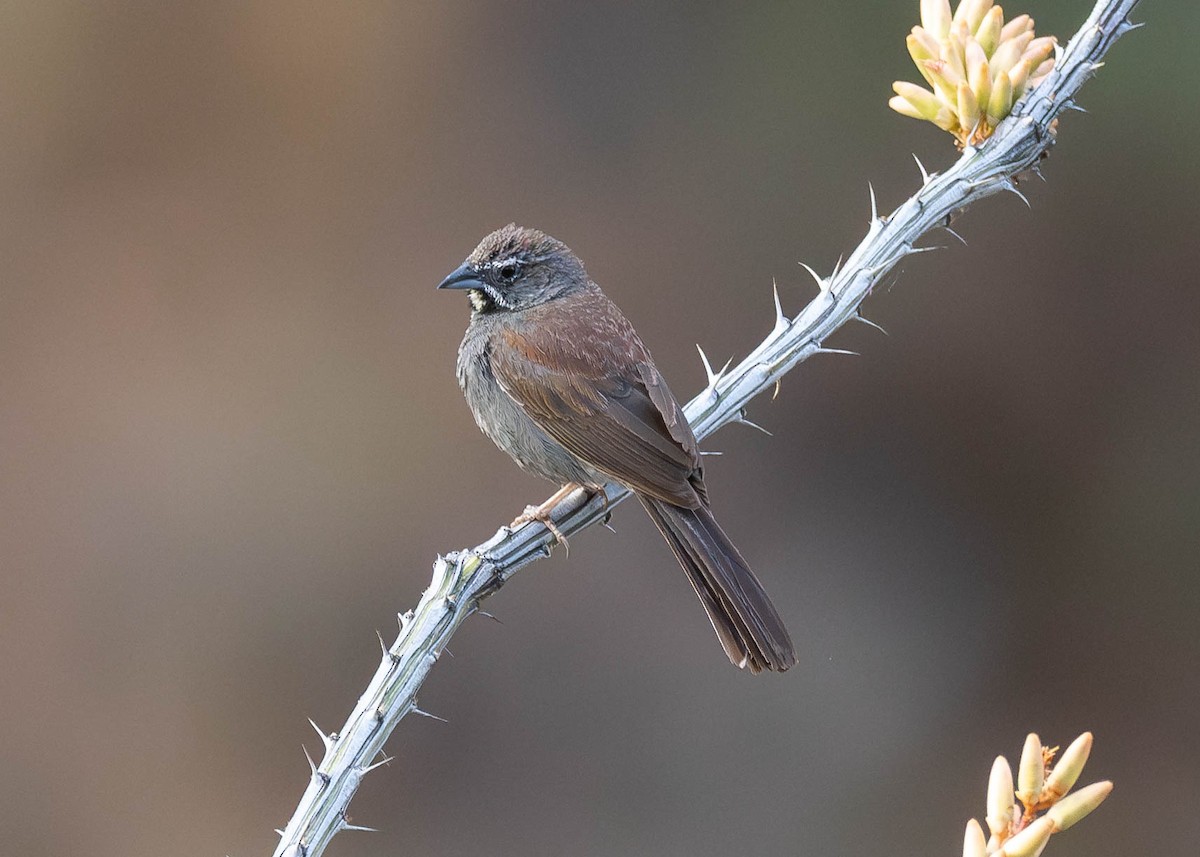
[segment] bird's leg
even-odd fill
[[[509,529],[515,529],[533,520],[542,523],[555,537],[557,542],[563,546],[565,551],[569,556],[569,545],[566,538],[557,527],[552,519],[551,514],[555,507],[581,486],[572,482],[561,487],[558,491],[539,506],[528,506],[523,513],[509,525]]]

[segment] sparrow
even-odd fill
[[[588,276],[582,262],[565,244],[537,230],[509,225],[486,236],[463,263],[440,283],[439,289],[466,290],[471,306],[470,320],[457,357],[457,379],[481,431],[526,471],[567,486],[539,509],[529,509],[514,525],[536,519],[552,525],[548,511],[565,492],[579,486],[594,490],[611,481],[624,485],[638,498],[686,573],[731,663],[754,672],[787,670],[796,660],[793,644],[779,614],[743,556],[712,516],[696,436],[632,324]]]

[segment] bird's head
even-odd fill
[[[438,289],[467,290],[475,313],[517,311],[553,300],[584,287],[588,279],[582,263],[565,244],[537,230],[509,224],[485,237],[463,263],[439,284]]]

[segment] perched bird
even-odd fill
[[[467,290],[473,311],[458,356],[456,376],[480,429],[524,469],[551,481],[596,488],[612,480],[628,487],[641,502],[687,574],[731,662],[752,672],[785,670],[795,662],[794,646],[778,613],[744,558],[714,519],[709,506],[696,439],[679,406],[630,322],[587,275],[582,262],[561,242],[541,232],[511,224],[485,237],[463,264],[442,281],[438,288]],[[514,521],[548,520],[549,503]]]

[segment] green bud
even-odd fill
[[[918,65],[924,60],[937,58],[938,47],[935,41],[931,46],[928,39],[917,35],[918,31],[924,36],[924,31],[916,26],[913,31],[906,39],[906,44],[911,58]]]
[[[975,34],[975,38],[980,43],[988,57],[992,55],[1000,42],[1003,20],[1003,10],[999,7],[993,6],[984,17]]]
[[[893,88],[897,95],[907,102],[918,111],[919,117],[931,121],[936,117],[940,109],[945,106],[937,99],[934,93],[914,84],[903,81],[897,81],[893,83]]]
[[[1001,41],[990,61],[993,77],[1001,71],[1009,71],[1022,57],[1024,52],[1033,39],[1033,34],[1026,32],[1006,41]]]
[[[986,113],[988,123],[993,127],[997,126],[1011,111],[1013,100],[1013,91],[1012,84],[1007,73],[1001,73],[993,83]]]
[[[957,84],[962,80],[948,64],[941,60],[928,60],[923,64],[930,74],[928,78],[935,88],[939,96],[947,105],[956,106],[957,102]]]
[[[958,83],[957,100],[959,124],[962,129],[972,135],[980,125],[982,116],[977,97],[966,81]]]
[[[965,34],[956,33],[956,28],[952,28],[949,36],[941,45],[940,58],[954,69],[960,79],[966,79],[965,48]]]

